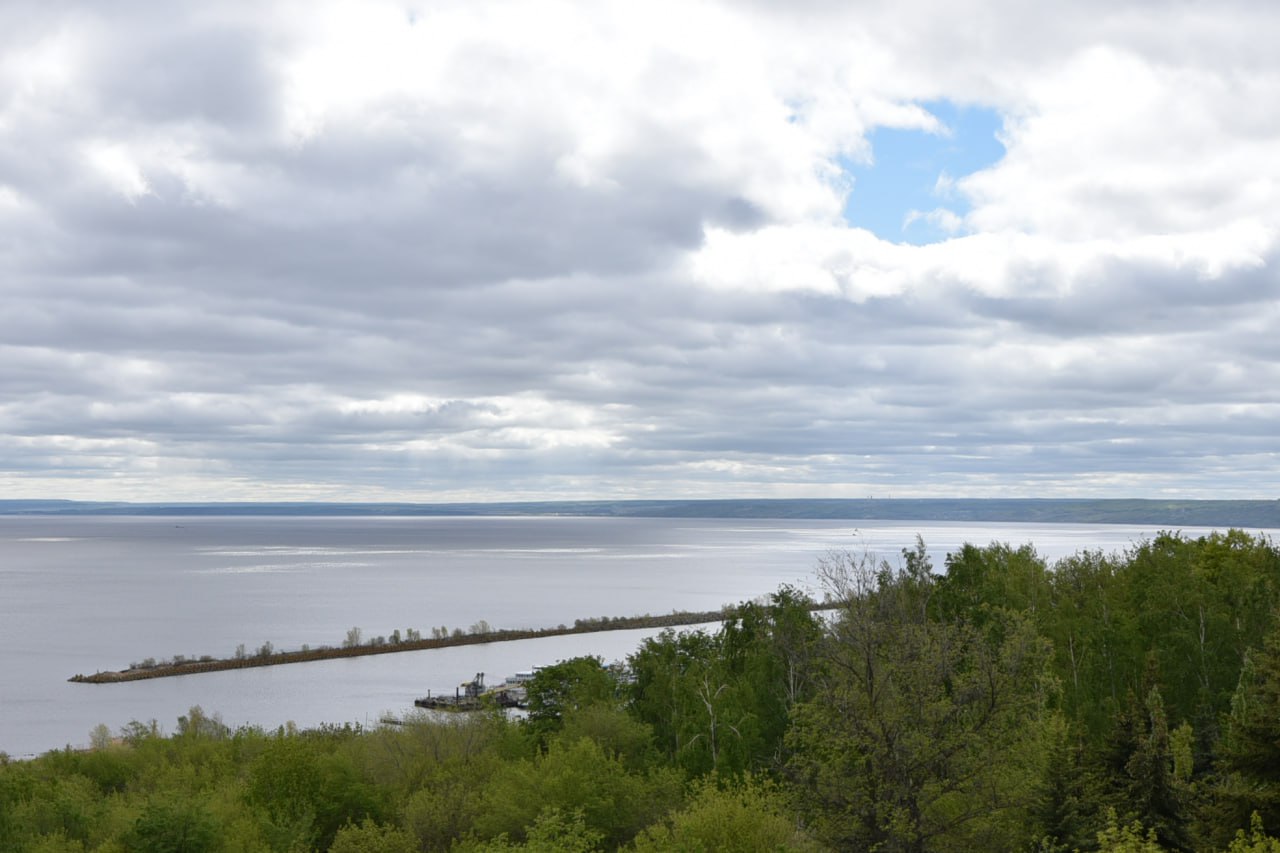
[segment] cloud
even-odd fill
[[[1046,14],[1020,3],[802,4],[292,3],[258,4],[10,4],[0,15],[0,482],[11,495],[141,499],[291,498],[444,499],[621,496],[1109,495],[1267,496],[1279,461],[1268,431],[1280,408],[1277,259],[1280,121],[1261,105],[1277,101],[1276,13],[1264,5],[1177,6],[1155,24],[1142,4],[1081,3]],[[876,127],[943,132],[939,103],[997,112],[1004,156],[975,173],[937,175],[946,203],[918,213],[950,237],[922,247],[883,240],[841,218],[858,188],[844,164],[874,169]]]

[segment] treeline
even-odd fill
[[[834,614],[816,617],[811,600],[791,588],[736,608],[718,631],[668,631],[641,644],[622,672],[585,657],[541,669],[530,686],[528,718],[513,721],[496,712],[414,720],[381,730],[233,731],[194,708],[168,737],[156,725],[130,724],[117,740],[101,727],[89,752],[64,751],[0,766],[0,851],[295,851],[699,850],[1056,851],[1280,853],[1280,550],[1267,539],[1233,531],[1198,539],[1165,533],[1122,554],[1081,553],[1050,566],[1028,546],[965,546],[936,574],[920,542],[892,564],[854,555],[832,556],[818,569]]]

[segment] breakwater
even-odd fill
[[[182,676],[249,668],[445,648],[460,646],[630,629],[678,627],[725,620],[733,615],[734,608],[726,607],[718,610],[697,612],[682,611],[661,615],[595,618],[577,621],[574,625],[535,629],[494,629],[469,633],[457,633],[447,636],[333,647],[329,646],[281,651],[270,650],[227,658],[205,658],[165,662],[113,671],[101,671],[91,675],[77,674],[67,680],[74,683],[103,684]],[[835,605],[814,605],[813,610],[831,609]]]

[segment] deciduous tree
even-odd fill
[[[840,848],[916,852],[961,849],[1015,849],[1026,844],[1043,730],[1043,710],[1050,688],[1047,672],[1049,649],[1026,618],[1001,610],[992,611],[981,629],[967,620],[941,621],[930,617],[934,581],[920,547],[900,570],[847,556],[824,567],[832,587],[843,599],[827,648],[827,671],[814,699],[798,706],[789,742],[794,751],[788,766],[805,799],[804,807],[821,839]]]

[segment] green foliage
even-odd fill
[[[1244,828],[1247,821],[1256,819],[1265,833],[1272,835],[1280,834],[1280,622],[1277,622],[1261,648],[1249,655],[1239,677],[1238,686],[1233,697],[1224,735],[1219,746],[1219,773],[1212,792],[1213,823],[1229,832]],[[1216,838],[1223,839],[1220,830]]]
[[[947,571],[937,582],[936,604],[940,617],[953,619],[960,617],[980,622],[991,607],[1021,612],[1035,620],[1051,600],[1051,576],[1045,563],[1028,544],[1015,549],[1005,543],[994,543],[985,548],[965,543],[958,552],[947,556]]]
[[[1046,718],[1044,748],[1044,763],[1041,779],[1035,791],[1031,812],[1040,840],[1037,850],[1066,852],[1091,848],[1095,835],[1096,799],[1085,764],[1083,746],[1070,725],[1059,713]]]
[[[526,840],[522,843],[512,843],[505,834],[487,842],[470,841],[458,849],[467,853],[501,853],[505,851],[525,851],[529,853],[588,853],[598,850],[604,835],[588,827],[581,810],[565,813],[554,807],[540,813],[528,831]]]
[[[1169,745],[1173,762],[1173,777],[1179,783],[1185,785],[1189,783],[1195,770],[1195,733],[1189,723],[1183,722],[1169,734]]]
[[[714,779],[707,779],[697,785],[690,803],[663,822],[644,831],[635,843],[636,853],[658,853],[675,850],[693,853],[748,853],[779,850],[816,850],[820,848],[799,831],[784,798],[775,786],[749,777],[721,788]]]
[[[506,765],[502,773],[492,777],[484,792],[482,809],[474,824],[478,837],[491,839],[503,835],[519,841],[542,812],[555,809],[566,815],[579,810],[587,826],[602,835],[607,846],[615,847],[632,839],[640,830],[663,815],[680,799],[681,779],[666,769],[642,774],[629,772],[623,762],[587,739],[572,742],[552,741],[546,753]]]
[[[668,629],[655,638],[645,640],[628,661],[634,675],[632,708],[635,715],[653,729],[658,747],[667,758],[698,773],[711,769],[712,761],[707,755],[707,742],[702,743],[702,749],[695,751],[700,733],[700,710],[695,693],[697,683],[711,680],[705,673],[712,665],[715,655],[714,640],[704,631],[689,631],[677,633]]]
[[[618,759],[631,771],[642,770],[656,763],[658,754],[655,747],[652,729],[646,724],[637,720],[623,709],[598,704],[587,706],[564,715],[560,739],[570,744],[584,738],[596,744],[609,756]]]
[[[134,719],[120,729],[120,736],[122,741],[132,746],[136,746],[149,739],[159,738],[161,734],[158,722],[153,719],[147,724]]]
[[[675,633],[669,630],[644,642],[628,661],[635,676],[631,707],[637,717],[652,728],[659,750],[687,771],[696,775],[711,772],[738,774],[750,769],[779,765],[792,706],[812,695],[822,630],[809,608],[810,600],[785,586],[764,605],[749,603],[736,608],[716,635],[701,631]]]
[[[400,792],[403,823],[425,850],[445,849],[469,831],[482,810],[481,795],[490,778],[504,768],[507,754],[520,754],[528,750],[512,746],[511,727],[504,718],[487,715],[453,715],[442,719],[420,718],[399,729],[384,729],[361,740],[367,746],[362,756],[369,776],[382,782],[384,787]]]
[[[1056,671],[1063,687],[1063,705],[1070,718],[1080,722],[1084,731],[1096,737],[1105,730],[1109,722],[1109,711],[1115,701],[1124,695],[1125,678],[1134,665],[1126,634],[1125,608],[1119,598],[1119,568],[1116,562],[1100,553],[1087,551],[1059,561],[1053,570],[1049,606],[1040,610],[1041,631],[1053,643]]]
[[[741,758],[736,764],[716,768],[731,772],[780,763],[780,751],[792,708],[813,695],[823,629],[810,608],[811,600],[790,587],[783,587],[763,604],[750,602],[737,606],[726,621],[719,636],[723,677],[733,687],[735,704],[744,711],[744,722],[740,724]]]
[[[899,572],[861,560],[827,566],[829,582],[844,598],[827,650],[829,675],[813,700],[797,707],[789,740],[793,750],[789,772],[803,788],[803,807],[820,839],[841,848],[897,850],[1016,849],[1027,844],[1028,817],[1016,812],[1030,805],[1044,729],[1043,708],[1051,686],[1047,673],[1049,649],[1024,616],[992,609],[982,628],[965,620],[941,621],[929,618],[933,581],[918,561]]]
[[[111,746],[112,738],[110,729],[104,724],[99,723],[90,731],[90,748],[94,750],[101,750],[106,749]]]
[[[1137,721],[1136,741],[1134,749],[1125,766],[1127,778],[1125,787],[1126,803],[1139,821],[1153,832],[1162,846],[1174,850],[1191,850],[1187,829],[1187,791],[1174,774],[1174,759],[1163,702],[1158,688],[1152,687],[1141,706],[1141,715]]]
[[[350,759],[341,753],[327,751],[317,737],[281,734],[270,740],[260,756],[250,768],[246,795],[249,802],[264,813],[268,824],[268,834],[278,845],[288,841],[327,848],[339,828],[346,824],[378,816],[381,810],[377,789],[362,780]]]
[[[135,824],[126,842],[129,849],[138,853],[207,853],[220,849],[220,835],[219,826],[203,807],[196,803],[162,798],[149,802]]]
[[[378,824],[370,820],[366,820],[358,825],[349,824],[339,829],[330,848],[328,853],[417,853],[418,847],[414,838],[408,833],[395,827]]]
[[[1165,853],[1165,849],[1159,845],[1154,830],[1144,830],[1140,822],[1135,821],[1126,825],[1120,825],[1114,811],[1109,811],[1106,825],[1098,834],[1098,853]]]
[[[418,841],[423,850],[447,850],[452,842],[469,833],[483,812],[482,783],[442,776],[408,797],[403,807],[403,823]]]
[[[1280,576],[1280,553],[1269,541],[1234,530],[1193,539],[1166,532],[1137,545],[1120,560],[1089,553],[1059,562],[1053,575],[1054,610],[1042,620],[1045,632],[1054,642],[1070,708],[1097,736],[1106,730],[1109,713],[1119,705],[1128,689],[1140,693],[1152,662],[1171,718],[1176,721],[1210,721],[1227,710],[1246,652],[1262,642],[1277,602],[1277,580]]]
[[[547,737],[562,727],[564,715],[584,708],[598,705],[617,706],[618,685],[615,675],[604,667],[599,657],[578,657],[539,669],[526,687],[529,725],[541,742],[545,743]]]
[[[229,728],[223,723],[220,714],[206,715],[201,706],[197,705],[190,708],[187,715],[179,716],[177,723],[177,733],[178,737],[197,738],[211,738],[218,739],[227,737],[230,733]]]
[[[83,853],[86,848],[81,841],[67,838],[60,834],[41,837],[36,840],[25,849],[30,853]]]
[[[1239,830],[1228,849],[1226,853],[1280,853],[1280,841],[1267,835],[1263,828],[1261,818],[1256,813],[1251,816],[1250,831],[1248,835],[1243,830]]]

